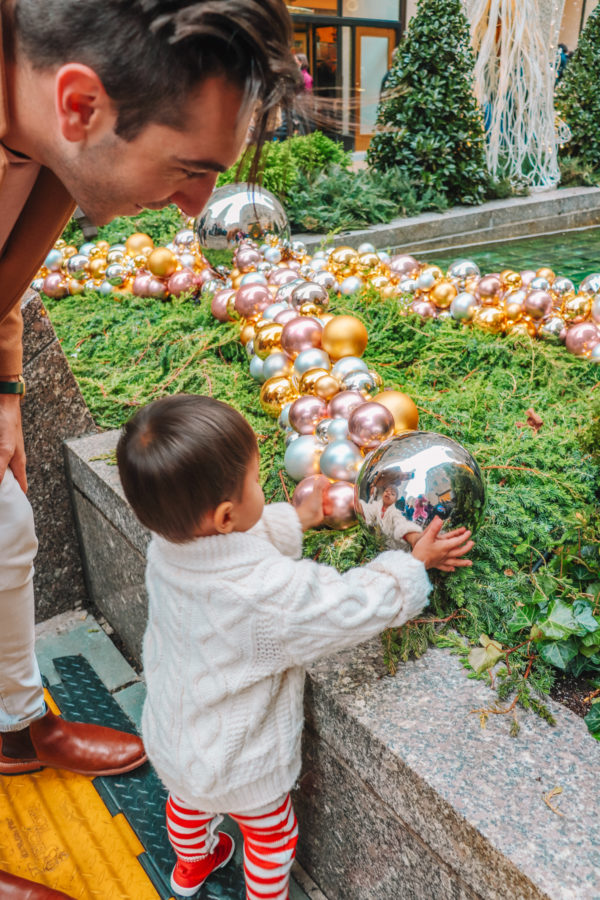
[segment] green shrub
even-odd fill
[[[406,36],[397,49],[378,112],[378,131],[371,142],[367,157],[370,166],[381,171],[396,167],[410,182],[444,195],[450,205],[456,203],[476,204],[485,199],[488,182],[482,115],[473,94],[473,61],[468,24],[459,0],[420,0],[417,13],[411,20]]]
[[[598,88],[598,71],[600,64],[600,6],[591,13],[579,40],[578,46],[564,73],[556,92],[556,107],[559,114],[564,118],[572,133],[572,139],[560,150],[563,158],[578,157],[581,164],[596,172],[600,169],[600,133],[598,127],[600,112],[600,92]]]
[[[281,142],[269,142],[263,146],[258,169],[260,182],[264,188],[271,191],[284,200],[294,191],[296,183],[302,175],[313,175],[321,172],[331,166],[347,167],[350,163],[350,154],[343,150],[343,145],[317,131],[305,136],[296,136]],[[247,180],[253,163],[256,151],[252,148],[235,165],[218,177],[217,186]]]
[[[412,181],[396,168],[382,173],[372,170],[362,170],[356,173],[337,168],[313,177],[302,175],[298,178],[295,189],[286,202],[286,209],[293,231],[329,232],[335,230],[357,228],[391,221],[394,217],[415,215],[425,210],[442,210],[448,208],[445,196],[430,187],[425,189],[416,181]]]

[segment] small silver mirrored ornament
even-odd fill
[[[402,535],[410,532],[410,524],[417,531],[426,527],[436,515],[444,519],[444,531],[463,526],[474,532],[480,524],[485,510],[486,496],[485,483],[477,462],[467,450],[455,441],[439,433],[414,431],[395,436],[382,444],[368,456],[360,470],[357,482],[357,515],[364,526],[381,534],[389,547],[402,547]],[[392,515],[386,515],[386,531],[382,532],[384,494],[387,490],[385,508],[393,506]]]
[[[466,259],[459,259],[452,263],[449,268],[447,273],[449,278],[456,278],[463,282],[470,277],[479,277],[481,273],[479,267],[474,261]]]
[[[237,183],[222,186],[214,191],[195,223],[195,229],[200,247],[210,249],[226,249],[231,248],[248,238],[259,242],[268,233],[289,241],[290,233],[289,222],[281,204],[274,194],[258,186],[245,183]]]
[[[594,294],[600,291],[600,273],[592,273],[585,278],[581,283],[579,287],[579,292],[586,292]]]

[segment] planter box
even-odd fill
[[[456,247],[468,249],[472,246],[521,238],[546,235],[600,224],[600,188],[575,187],[558,189],[528,196],[492,201],[473,207],[455,207],[443,213],[424,213],[413,217],[396,219],[389,223],[357,231],[346,231],[335,235],[328,243],[335,246],[350,244],[355,248],[363,241],[370,241],[376,248],[418,255],[435,251],[440,253]],[[304,241],[310,252],[325,240],[325,235],[297,234],[293,238]]]
[[[553,729],[533,715],[518,710],[521,732],[517,738],[509,738],[510,716],[492,716],[484,730],[475,710],[493,705],[497,698],[482,682],[469,680],[457,660],[446,652],[430,650],[422,659],[401,666],[392,678],[383,665],[380,643],[376,640],[317,663],[308,670],[303,772],[295,798],[300,826],[299,860],[330,900],[474,900],[600,899],[600,819],[598,815],[600,747],[590,736],[583,721],[558,704],[549,703],[558,725]],[[68,441],[66,453],[90,594],[138,660],[147,609],[143,578],[147,532],[137,523],[122,494],[116,467],[104,459],[116,446],[118,431]],[[543,797],[557,786],[563,791],[551,801],[562,815],[548,807]]]

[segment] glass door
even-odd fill
[[[354,85],[358,103],[355,146],[356,151],[366,150],[374,133],[382,81],[391,64],[393,52],[396,45],[396,30],[373,27],[355,27],[355,62]]]

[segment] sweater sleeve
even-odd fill
[[[398,627],[421,612],[427,604],[431,587],[424,565],[410,554],[398,550],[385,552],[366,565],[341,574],[333,568],[306,559],[289,566],[285,596],[276,614],[280,617],[278,629],[283,650],[294,665],[304,665],[332,652],[359,644],[391,626]]]
[[[409,520],[398,510],[394,509],[393,514],[393,537],[396,543],[398,543],[404,539],[406,534],[413,533],[418,533],[422,532],[422,528],[417,524]]]
[[[287,503],[266,504],[261,518],[257,524],[251,529],[251,533],[270,542],[279,552],[294,559],[299,560],[302,554],[302,545],[303,533],[298,516],[293,506]]]

